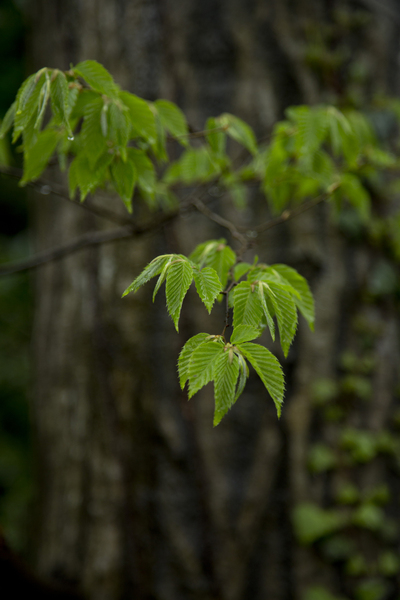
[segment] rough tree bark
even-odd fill
[[[281,422],[254,375],[245,394],[217,429],[212,429],[212,395],[207,389],[188,404],[178,385],[175,362],[184,340],[198,331],[220,331],[221,313],[206,321],[200,309],[184,308],[180,335],[176,335],[159,298],[153,307],[148,290],[122,301],[119,295],[149,259],[165,251],[188,252],[205,237],[228,236],[199,215],[190,215],[150,237],[87,250],[38,269],[34,334],[35,378],[33,417],[38,449],[39,499],[36,544],[37,570],[42,575],[75,584],[96,600],[136,599],[185,600],[299,599],[310,584],[321,582],[337,592],[344,591],[336,570],[314,551],[297,544],[291,525],[291,509],[302,501],[328,502],[337,479],[347,475],[336,472],[322,482],[307,469],[310,440],[330,443],[343,425],[322,421],[312,404],[312,383],[318,378],[337,378],[339,353],[358,343],[351,325],[360,288],[378,258],[370,248],[351,243],[332,224],[325,206],[257,238],[257,253],[268,262],[289,262],[310,278],[316,296],[317,323],[314,335],[302,324],[286,365],[289,388]],[[205,117],[231,111],[245,118],[264,136],[289,104],[326,102],[351,87],[348,80],[351,63],[367,69],[364,81],[348,93],[371,93],[373,85],[390,92],[399,81],[393,54],[397,54],[398,22],[375,11],[374,3],[271,0],[201,0],[76,0],[69,2],[34,0],[29,3],[31,24],[30,53],[32,70],[45,66],[63,68],[84,59],[97,59],[113,73],[118,84],[150,100],[163,96],[179,103],[194,127],[201,127]],[[367,321],[379,325],[372,349],[376,361],[372,381],[375,396],[368,405],[355,402],[345,421],[374,430],[385,425],[393,408],[393,390],[398,359],[398,319],[392,302],[363,308]],[[89,230],[105,228],[110,225],[53,196],[35,196],[35,236],[37,250],[51,247]],[[352,53],[338,69],[328,61],[343,49]],[[380,480],[372,467],[356,477]],[[320,61],[305,60],[316,45]],[[248,220],[255,217],[250,210],[234,218]],[[331,51],[323,63],[323,48]],[[392,8],[400,13],[399,1]],[[266,207],[255,204],[258,213]]]

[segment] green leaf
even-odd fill
[[[349,173],[344,173],[341,178],[341,183],[338,192],[345,195],[350,203],[354,206],[362,220],[366,221],[370,218],[371,210],[371,202],[370,195],[362,184],[357,176]]]
[[[166,255],[161,255],[152,260],[145,268],[142,272],[126,289],[122,295],[122,297],[126,296],[128,293],[133,292],[135,293],[140,287],[146,283],[152,278],[160,274],[164,267],[164,265],[175,255],[168,254]]]
[[[157,100],[154,104],[158,112],[161,123],[173,136],[179,138],[188,134],[188,128],[185,116],[179,108],[173,103],[166,100]],[[184,145],[188,146],[188,139],[184,137],[178,140]]]
[[[222,286],[225,287],[227,283],[229,270],[235,264],[236,260],[236,254],[230,247],[223,244],[218,244],[214,251],[207,256],[206,261],[207,265],[214,269],[217,273],[221,282]]]
[[[250,341],[255,339],[259,337],[262,332],[258,329],[249,325],[245,325],[241,324],[234,328],[231,336],[230,343],[235,344]]]
[[[203,182],[212,178],[220,172],[220,167],[214,160],[209,150],[204,146],[197,148],[190,148],[183,153],[178,161],[172,164],[167,171],[164,177],[165,183],[174,183],[178,181],[188,184],[198,181]]]
[[[152,299],[154,303],[156,295],[158,293],[159,289],[164,281],[165,281],[168,269],[172,262],[175,257],[175,255],[171,255],[170,257],[165,263],[162,270],[160,275],[156,283],[156,285],[153,291],[153,295]]]
[[[196,289],[201,299],[205,305],[210,314],[213,305],[220,292],[222,291],[222,285],[215,270],[209,267],[206,267],[201,270],[193,267],[193,271]]]
[[[342,112],[330,105],[326,110],[328,118],[327,122],[328,124],[328,130],[334,155],[337,156],[343,151],[343,145],[345,144],[348,137],[353,135],[350,124]]]
[[[258,329],[262,317],[263,309],[258,295],[255,291],[254,284],[253,285],[247,282],[240,282],[235,288],[233,294],[234,303],[233,320],[233,327],[236,328],[240,325],[246,325]]]
[[[306,279],[299,274],[295,269],[283,264],[276,264],[271,265],[271,269],[277,271],[281,277],[285,279],[299,294],[300,298],[293,296],[293,299],[296,305],[308,323],[312,332],[314,329],[315,311],[314,306],[314,300]]]
[[[227,282],[229,270],[236,263],[236,255],[230,247],[226,245],[226,239],[222,239],[218,240],[210,240],[199,245],[195,249],[188,258],[200,266],[206,265],[214,269],[217,273],[223,287],[225,287]]]
[[[43,87],[46,83],[46,75],[43,69],[37,73],[30,76],[22,85],[17,94],[16,103],[16,108],[14,120],[14,124],[13,143],[17,140],[20,134],[27,128],[28,124],[32,121],[32,125],[35,125],[39,107],[39,103]]]
[[[224,345],[222,341],[218,340],[209,340],[202,343],[193,351],[189,365],[189,399],[203,387],[214,378],[214,370],[217,359],[224,351]]]
[[[296,149],[303,160],[304,164],[309,164],[313,154],[319,147],[326,136],[327,132],[328,120],[325,110],[318,107],[300,106],[295,107],[291,107],[286,110],[286,114],[297,124],[297,132],[295,138]]]
[[[244,262],[239,262],[241,263],[236,264],[234,268],[234,277],[235,281],[238,281],[242,277],[250,270],[252,265],[248,263]]]
[[[232,406],[235,400],[235,391],[236,385],[239,375],[239,360],[237,356],[232,350],[225,347],[224,351],[220,354],[215,362],[214,381],[215,407],[213,426],[218,425],[222,418]]]
[[[38,112],[34,126],[36,129],[40,129],[41,125],[47,105],[50,95],[50,80],[49,75],[46,69],[45,76],[45,81],[40,91],[38,108]]]
[[[104,105],[104,103],[101,97],[96,97],[84,107],[84,119],[80,136],[83,142],[83,149],[92,170],[100,156],[108,149],[105,138],[102,131],[101,122],[101,117]]]
[[[180,386],[183,391],[186,382],[189,377],[189,370],[190,360],[194,350],[208,338],[210,334],[204,333],[200,333],[188,340],[185,344],[180,353],[178,361],[178,369],[180,381]]]
[[[244,390],[249,374],[249,370],[246,362],[243,356],[239,352],[238,356],[239,364],[239,381],[236,392],[234,401],[235,403]]]
[[[0,138],[0,166],[10,166],[11,162],[11,154],[8,142],[8,140]]]
[[[179,258],[169,266],[166,283],[166,294],[168,311],[174,323],[176,330],[179,332],[178,323],[183,300],[188,290],[193,279],[193,273],[192,268],[189,262],[186,258]]]
[[[122,110],[115,103],[111,103],[108,108],[107,115],[107,127],[108,131],[107,136],[116,146],[125,147],[129,139],[130,127],[130,123],[127,113]]]
[[[67,128],[69,134],[73,135],[68,121],[69,103],[69,92],[68,83],[64,74],[60,71],[54,71],[51,79],[50,90],[52,111],[55,117],[58,122],[64,124]]]
[[[264,286],[264,290],[267,294],[275,310],[279,328],[281,345],[285,356],[286,357],[296,332],[297,326],[297,313],[296,306],[292,298],[291,294],[284,289],[278,284],[271,282],[263,282]]]
[[[156,128],[156,133],[157,135],[155,143],[151,144],[151,148],[154,155],[159,162],[168,162],[169,159],[167,154],[166,147],[166,131],[161,122],[158,112],[154,108],[154,113]]]
[[[254,282],[260,280],[269,284],[275,284],[295,298],[299,300],[301,299],[299,292],[284,278],[275,270],[269,266],[262,266],[255,269],[249,274],[248,279],[249,281]]]
[[[256,155],[258,151],[256,139],[253,131],[250,126],[239,118],[229,113],[224,113],[219,119],[221,125],[226,129],[226,133],[236,141],[248,149],[251,154]]]
[[[14,120],[16,108],[16,100],[10,107],[6,113],[3,120],[2,121],[0,129],[0,138],[3,138],[5,136],[12,126]]]
[[[119,96],[122,101],[129,110],[128,114],[132,127],[134,133],[134,137],[142,137],[150,144],[154,144],[157,139],[157,134],[155,117],[147,102],[135,95],[128,92],[120,92]]]
[[[136,168],[132,162],[128,160],[125,163],[121,158],[117,158],[111,165],[111,173],[113,182],[118,193],[122,199],[129,213],[132,213],[132,199],[134,188],[137,178]]]
[[[111,75],[101,64],[94,60],[88,60],[81,62],[72,69],[75,74],[82,77],[92,89],[111,98],[116,97],[118,91],[118,87],[115,83]]]
[[[146,155],[143,151],[135,148],[127,148],[128,159],[132,161],[136,168],[139,188],[144,192],[154,198],[155,191],[156,179],[154,166],[150,159]]]
[[[249,342],[246,342],[236,346],[239,350],[249,361],[257,373],[274,401],[277,411],[278,417],[280,417],[284,394],[284,379],[280,363],[272,353],[263,346]]]
[[[70,198],[74,198],[75,192],[78,186],[80,189],[80,200],[82,203],[87,195],[103,183],[107,174],[107,163],[106,163],[98,168],[93,168],[89,162],[88,158],[84,155],[80,154],[73,161],[70,166],[69,173]]]
[[[60,139],[60,133],[50,128],[39,133],[35,144],[26,151],[24,155],[24,172],[23,177],[20,182],[20,185],[24,185],[28,182],[38,178],[46,167]]]
[[[275,341],[275,326],[272,315],[265,296],[266,291],[264,282],[258,282],[258,294],[261,304],[264,316],[270,332],[272,340]]]
[[[206,137],[209,145],[214,153],[218,156],[224,156],[226,149],[226,133],[223,131],[212,131],[218,129],[223,129],[219,119],[209,118],[206,123]],[[211,130],[211,132],[207,131]]]

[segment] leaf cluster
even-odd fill
[[[268,143],[258,143],[251,127],[238,117],[228,113],[209,118],[201,135],[192,138],[186,118],[178,106],[167,100],[147,101],[119,88],[108,71],[96,61],[86,60],[65,72],[56,69],[42,68],[23,83],[0,128],[0,138],[13,128],[12,142],[19,142],[24,156],[24,172],[21,185],[37,179],[56,153],[61,170],[68,168],[70,194],[73,199],[78,189],[82,201],[101,186],[115,189],[130,213],[135,192],[152,208],[159,206],[169,209],[177,204],[176,190],[180,187],[196,185],[212,181],[228,193],[239,208],[247,203],[247,187],[250,182],[257,182],[272,210],[279,213],[286,207],[322,192],[330,192],[337,211],[348,201],[365,221],[369,218],[371,199],[364,181],[375,178],[377,170],[392,167],[396,161],[393,155],[381,148],[367,118],[356,110],[344,112],[332,106],[303,106],[288,108],[286,120],[277,123]],[[181,148],[179,159],[172,161],[168,159],[168,142],[172,138]],[[230,156],[239,147],[240,164]]]
[[[149,263],[142,272],[125,291],[123,296],[136,291],[151,279],[158,276],[152,300],[165,280],[167,308],[177,330],[183,301],[193,280],[200,298],[210,313],[216,299],[222,294],[226,295],[233,312],[233,326],[230,340],[226,341],[224,334],[199,333],[187,341],[180,354],[178,368],[181,388],[188,382],[189,398],[208,383],[213,381],[215,402],[214,425],[218,424],[244,390],[249,373],[248,362],[254,368],[273,400],[280,417],[284,393],[284,381],[282,369],[276,357],[265,347],[254,342],[267,328],[274,341],[277,324],[283,351],[286,357],[297,329],[297,311],[303,315],[312,329],[314,322],[314,305],[313,298],[306,280],[292,268],[283,264],[269,265],[238,262],[235,252],[226,243],[226,239],[204,241],[188,256],[173,254],[159,256]]]

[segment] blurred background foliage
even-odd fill
[[[22,552],[26,551],[28,525],[27,514],[32,496],[33,475],[28,400],[30,381],[29,357],[32,320],[32,298],[29,274],[23,274],[0,278],[0,494],[0,525],[12,548]],[[10,0],[0,0],[0,120],[12,102],[25,73],[25,29],[23,17],[17,5]],[[13,261],[28,255],[29,247],[26,193],[15,185],[14,181],[0,174],[0,264]],[[0,148],[0,164],[19,164],[19,155],[12,154],[6,140]]]

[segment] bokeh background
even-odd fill
[[[0,523],[8,542],[41,578],[76,587],[95,600],[339,600],[398,600],[400,596],[400,544],[399,277],[398,257],[382,231],[382,218],[397,208],[387,200],[388,181],[382,177],[370,188],[375,213],[371,226],[365,229],[353,209],[347,208],[334,221],[325,205],[257,237],[255,250],[265,262],[287,262],[309,279],[316,297],[317,321],[313,335],[303,323],[284,367],[288,386],[282,420],[278,422],[273,405],[254,375],[243,396],[218,427],[212,429],[212,391],[207,388],[188,403],[178,384],[175,361],[185,340],[199,331],[221,331],[221,310],[207,319],[194,297],[184,305],[179,336],[173,329],[160,296],[152,306],[150,289],[122,301],[119,295],[149,260],[162,252],[188,253],[203,239],[230,236],[200,215],[189,215],[150,236],[86,250],[33,271],[0,278]],[[83,59],[96,59],[106,66],[121,86],[149,100],[165,97],[181,106],[193,127],[201,130],[207,117],[230,111],[251,123],[260,138],[268,135],[288,105],[325,103],[367,111],[381,140],[395,145],[399,127],[381,99],[398,96],[400,83],[400,1],[365,0],[75,0],[68,2],[38,0],[0,1],[0,118],[5,113],[24,77],[43,66],[65,69]],[[85,232],[109,228],[110,224],[42,188],[21,190],[11,176],[0,175],[0,255],[4,264],[71,240]],[[269,215],[265,201],[255,193],[242,213],[223,199],[213,198],[215,209],[246,225]],[[0,161],[20,168],[20,154],[3,145]],[[44,177],[63,186],[62,176],[52,166]],[[146,216],[144,207],[136,206],[135,216]],[[122,210],[115,198],[108,199],[115,210]]]

